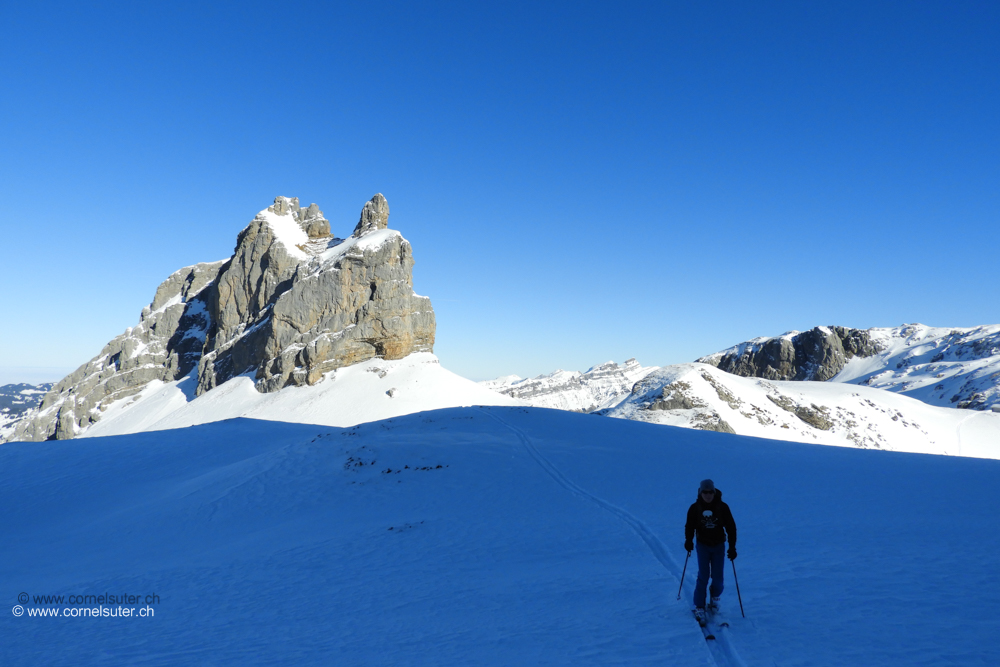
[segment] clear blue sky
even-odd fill
[[[292,3],[85,3],[6,2],[0,5],[0,135],[0,221],[4,247],[0,284],[0,368],[70,367],[83,363],[137,319],[159,283],[178,267],[231,255],[237,233],[279,193],[319,204],[340,236],[352,230],[364,201],[382,191],[392,207],[390,223],[413,243],[415,291],[432,297],[438,320],[437,353],[445,367],[477,380],[514,372],[523,376],[635,356],[645,365],[684,362],[755,336],[831,323],[864,328],[916,322],[944,327],[997,323],[1000,227],[1000,4],[994,2],[684,3]]]

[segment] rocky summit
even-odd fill
[[[983,411],[1000,409],[1000,325],[987,325],[970,328],[938,328],[916,323],[890,328],[852,329],[844,327],[817,327],[805,332],[790,332],[778,337],[757,338],[697,360],[736,375],[781,381],[825,381],[863,385],[908,395],[931,405]]]
[[[69,439],[94,424],[111,404],[137,395],[153,382],[172,382],[188,377],[187,391],[198,396],[239,375],[251,375],[258,392],[273,392],[288,386],[319,384],[327,372],[374,358],[400,359],[414,352],[433,352],[436,322],[430,298],[416,295],[412,287],[413,249],[400,233],[388,228],[389,207],[385,198],[377,193],[364,207],[353,233],[346,240],[332,235],[330,224],[316,204],[301,208],[298,198],[277,197],[272,205],[258,214],[238,235],[234,254],[227,260],[184,267],[162,282],[137,324],[107,344],[101,353],[54,386],[35,410],[27,412],[7,440]]]
[[[869,357],[879,353],[882,349],[868,331],[837,326],[817,327],[805,332],[792,332],[779,337],[756,339],[696,361],[711,364],[726,372],[745,377],[757,377],[771,380],[792,381],[826,381],[837,375],[846,365],[848,361],[856,356]]]

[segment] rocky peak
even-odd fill
[[[366,203],[361,213],[360,219],[353,232],[352,236],[357,238],[374,231],[387,228],[389,213],[389,209],[387,201],[383,195],[380,193],[374,196],[370,201]]]
[[[302,208],[297,197],[287,198],[289,197],[278,196],[266,211],[277,216],[284,216],[289,215],[307,235],[311,239],[330,237],[330,227],[329,223],[316,203],[311,203],[307,208]]]
[[[190,375],[192,394],[201,394],[241,374],[252,374],[259,392],[272,392],[291,385],[316,384],[330,371],[373,358],[400,359],[414,352],[433,352],[436,323],[430,298],[415,295],[412,288],[413,251],[400,233],[387,229],[388,204],[380,193],[365,204],[353,236],[345,240],[335,237],[317,204],[302,209],[297,198],[278,197],[239,233],[232,257],[225,261],[188,267],[173,274],[159,286],[151,303],[143,309],[139,324],[107,344],[102,353],[56,385],[16,429],[13,439],[35,440],[72,437],[96,421],[111,404],[141,392],[151,381],[172,382]]]
[[[757,377],[771,380],[826,381],[838,374],[850,359],[856,356],[865,357],[877,354],[881,348],[868,331],[836,326],[816,327],[806,332],[791,332],[780,337],[756,339],[721,352],[697,360],[717,367],[725,372],[746,377]]]

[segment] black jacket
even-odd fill
[[[735,548],[737,535],[735,522],[728,505],[722,501],[722,493],[717,489],[712,503],[706,503],[701,497],[700,492],[697,500],[688,510],[685,528],[685,538],[692,541],[696,533],[698,542],[707,546],[715,546],[723,543],[728,539],[730,548]]]

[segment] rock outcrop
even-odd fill
[[[139,323],[110,341],[97,356],[60,381],[46,394],[37,410],[27,413],[9,440],[68,439],[97,420],[110,404],[138,393],[154,380],[169,382],[183,377],[197,365],[209,320],[205,289],[214,279],[223,262],[198,264],[179,270],[166,279],[158,288],[151,303],[142,310]]]
[[[152,381],[173,382],[191,374],[194,394],[201,394],[239,375],[252,374],[259,392],[273,392],[287,386],[319,383],[327,372],[376,357],[399,360],[413,352],[433,351],[436,322],[430,299],[414,294],[412,287],[413,249],[399,233],[387,228],[389,208],[380,193],[366,203],[353,234],[345,240],[331,235],[329,222],[315,204],[302,209],[297,198],[279,197],[240,233],[231,259],[188,267],[171,275],[157,290],[152,303],[143,310],[139,324],[112,340],[99,355],[51,388],[39,406],[18,423],[11,440],[63,439],[72,437],[97,421],[110,404],[143,391]]]
[[[388,203],[380,193],[366,203],[353,234],[346,240],[319,237],[307,242],[304,232],[297,238],[292,222],[301,224],[297,202],[290,205],[280,197],[272,208],[259,214],[240,235],[233,257],[220,271],[211,306],[213,322],[199,367],[198,394],[238,375],[253,372],[258,391],[274,391],[290,385],[314,384],[328,371],[375,357],[398,359],[418,351],[432,351],[435,333],[435,317],[429,298],[415,295],[412,288],[412,247],[398,232],[387,229]]]
[[[773,380],[831,380],[883,389],[907,395],[932,405],[984,411],[1000,405],[1000,325],[988,325],[971,328],[937,328],[919,324],[905,324],[898,327],[861,330],[842,327],[818,327],[803,333],[793,332],[777,337],[755,339],[698,360],[735,375]],[[859,363],[852,363],[852,359],[864,359]]]
[[[856,356],[867,357],[880,353],[881,348],[867,331],[836,326],[816,327],[806,332],[787,334],[781,337],[758,339],[697,360],[701,363],[711,364],[726,372],[745,377],[754,377],[782,381],[826,381],[838,374],[850,359]]]

